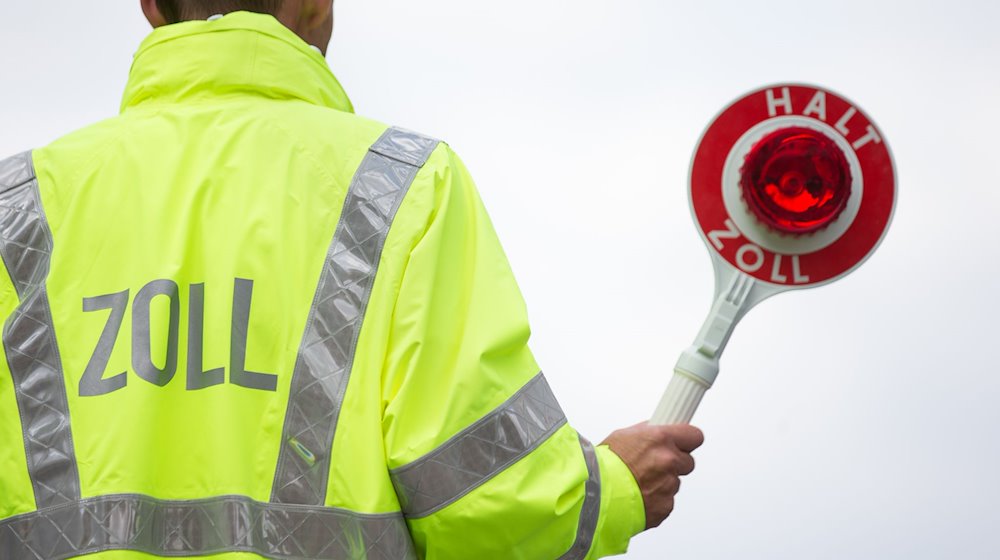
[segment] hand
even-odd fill
[[[673,511],[674,497],[680,488],[680,477],[693,471],[695,463],[691,453],[703,443],[705,437],[698,428],[688,425],[653,426],[645,422],[613,432],[601,444],[607,444],[623,461],[630,469],[637,482],[643,497],[646,519],[646,529],[658,526]]]

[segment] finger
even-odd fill
[[[670,476],[664,483],[661,490],[664,494],[671,497],[677,494],[680,488],[681,481],[678,476]]]
[[[675,442],[678,448],[683,451],[690,452],[696,449],[702,445],[704,441],[704,435],[701,430],[693,426],[687,425],[676,425],[673,433]]]
[[[688,453],[681,453],[678,457],[678,469],[677,471],[679,475],[688,475],[695,469],[695,459]]]

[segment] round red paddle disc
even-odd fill
[[[885,139],[872,120],[852,102],[826,89],[800,84],[778,84],[749,93],[729,105],[706,129],[695,151],[690,174],[691,203],[695,220],[708,245],[733,267],[763,282],[789,287],[807,287],[832,281],[855,269],[874,251],[886,232],[893,213],[896,186],[892,158]]]

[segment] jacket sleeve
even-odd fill
[[[423,233],[410,252],[395,306],[383,379],[384,401],[383,427],[388,466],[417,549],[424,559],[574,559],[595,558],[625,552],[629,539],[644,528],[643,501],[629,469],[607,447],[594,447],[570,427],[528,348],[529,329],[525,307],[506,258],[468,172],[449,147],[440,148],[427,172],[435,173],[433,194],[425,193],[428,215]]]

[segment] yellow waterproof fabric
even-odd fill
[[[164,499],[194,499],[231,494],[269,501],[295,359],[322,267],[352,177],[368,149],[387,126],[353,115],[353,107],[321,56],[270,16],[238,12],[212,22],[186,22],[154,30],[136,55],[119,116],[70,135],[33,154],[41,195],[54,243],[47,289],[64,369],[82,497],[136,492]],[[527,346],[529,329],[521,295],[467,170],[448,145],[440,144],[413,182],[388,234],[361,333],[334,442],[326,505],[366,513],[386,513],[400,510],[388,472],[424,456],[505,401],[540,371]],[[409,523],[420,556],[428,558],[557,558],[575,539],[587,472],[576,434],[566,425],[531,454],[449,506]],[[180,305],[177,374],[162,387],[146,382],[133,372],[131,306],[113,346],[104,378],[126,371],[127,386],[100,396],[81,396],[78,387],[110,311],[83,312],[83,299],[128,291],[130,307],[142,287],[161,278],[178,284]],[[205,286],[203,369],[230,368],[230,324],[235,279],[253,280],[245,369],[277,376],[276,391],[250,389],[227,383],[193,391],[185,386],[192,286]],[[608,448],[597,448],[601,471],[601,512],[590,558],[621,552],[643,525],[642,501],[630,472]],[[10,376],[3,363],[0,372],[0,519],[35,509]],[[158,366],[166,360],[169,307],[161,296],[150,305],[151,355]],[[0,311],[5,319],[18,301],[6,274],[0,281]],[[122,559],[149,557],[130,551],[105,551],[87,557]],[[252,558],[243,552],[219,558]]]

